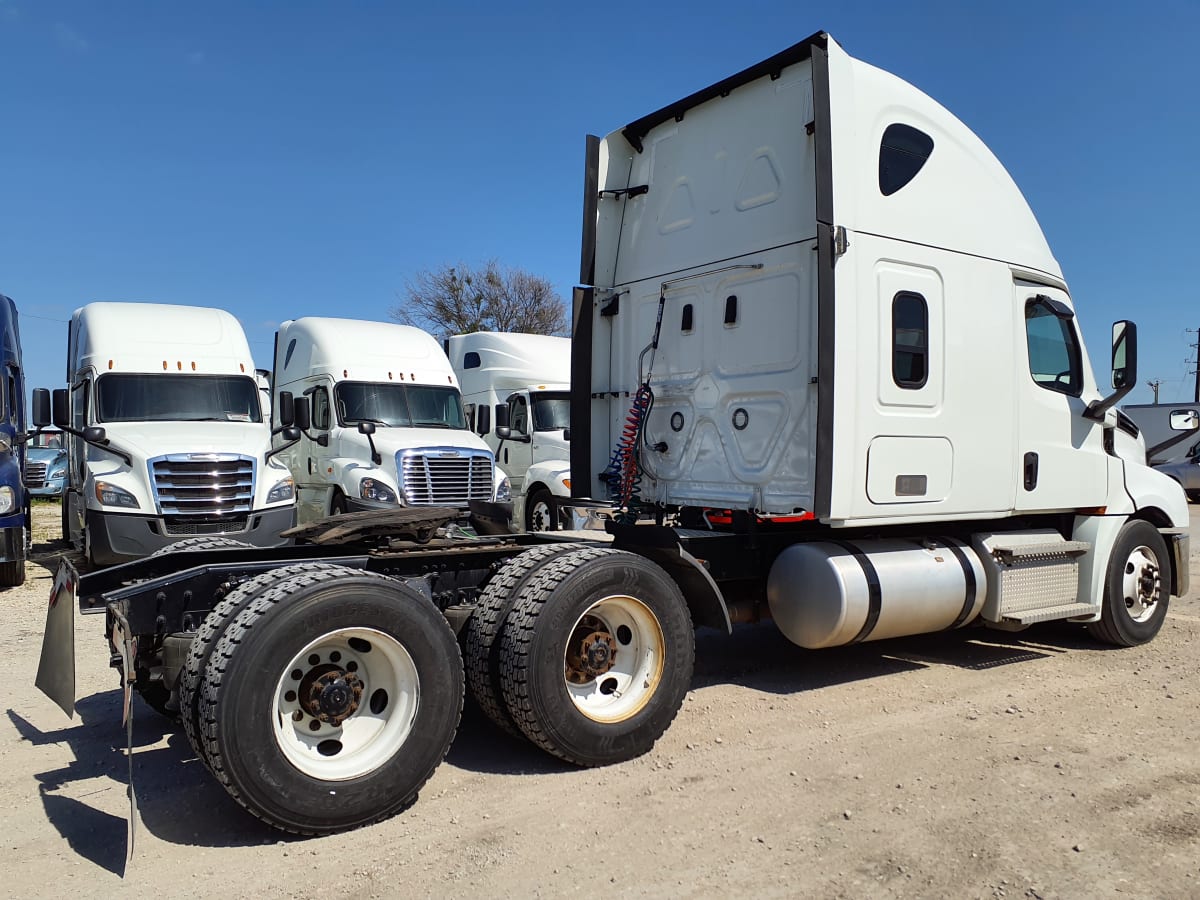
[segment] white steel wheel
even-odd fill
[[[1137,545],[1130,553],[1125,563],[1122,581],[1122,595],[1130,617],[1136,623],[1146,622],[1154,615],[1157,604],[1161,596],[1161,576],[1158,559],[1150,548],[1144,545]]]
[[[370,628],[342,628],[315,639],[296,654],[282,673],[275,690],[274,735],[284,757],[304,774],[324,780],[346,780],[368,774],[392,759],[411,734],[420,703],[420,682],[417,667],[407,649],[396,638]]]
[[[617,723],[636,715],[656,692],[663,675],[665,652],[665,641],[661,624],[648,606],[631,596],[614,595],[605,597],[592,605],[575,623],[564,654],[564,682],[572,703],[586,717],[599,723]]]

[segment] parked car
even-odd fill
[[[45,431],[33,435],[27,445],[25,472],[25,483],[31,495],[37,497],[61,497],[63,493],[67,468],[67,457],[63,433],[58,431]]]
[[[1200,503],[1200,443],[1196,443],[1189,449],[1185,458],[1153,466],[1156,470],[1169,476],[1181,484],[1190,502]]]

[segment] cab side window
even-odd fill
[[[329,430],[331,426],[331,410],[327,388],[323,387],[314,388],[310,394],[311,400],[311,421],[314,429],[324,431]]]
[[[1040,296],[1027,301],[1025,317],[1030,373],[1035,383],[1044,389],[1076,397],[1082,394],[1082,357],[1070,307]]]
[[[529,409],[526,399],[521,396],[514,396],[510,401],[510,429],[514,434],[529,435]]]

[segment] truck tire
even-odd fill
[[[152,553],[149,558],[156,558],[171,553],[186,551],[196,551],[230,549],[248,549],[251,545],[245,542],[220,536],[194,536],[177,541],[160,548]]]
[[[556,512],[552,493],[546,488],[537,488],[527,497],[524,510],[525,528],[526,532],[545,531],[551,531],[552,515]],[[559,511],[559,529],[563,527],[563,517]]]
[[[1106,572],[1100,620],[1087,625],[1088,632],[1095,638],[1106,643],[1127,647],[1148,642],[1157,635],[1165,619],[1169,604],[1170,564],[1166,543],[1155,527],[1144,521],[1130,521],[1122,528],[1113,547]]]
[[[694,660],[694,634],[688,608],[679,588],[659,566],[632,553],[605,548],[572,552],[556,557],[541,568],[521,592],[501,634],[501,673],[504,699],[511,716],[531,742],[558,757],[584,767],[625,761],[647,752],[675,718],[690,684]]]
[[[14,587],[22,585],[25,581],[26,577],[25,559],[19,559],[0,563],[0,587]]]
[[[351,575],[312,572],[295,575],[261,593],[226,627],[207,664],[201,688],[200,721],[212,772],[241,806],[278,829],[301,834],[322,834],[361,826],[392,815],[409,805],[445,755],[457,729],[463,702],[463,667],[455,635],[438,608],[417,590],[397,581],[359,573]]]
[[[323,562],[308,562],[283,566],[258,574],[230,591],[208,614],[198,628],[189,648],[179,680],[179,715],[185,734],[198,757],[206,767],[210,766],[200,724],[200,702],[204,672],[211,655],[228,624],[260,594],[275,585],[295,575],[319,571],[327,574],[323,578],[340,577],[349,574],[363,574],[358,570]]]
[[[500,671],[500,634],[520,591],[546,562],[576,547],[570,544],[549,544],[524,551],[511,559],[493,576],[482,593],[465,629],[464,656],[467,683],[471,696],[487,718],[508,734],[523,739],[524,734],[512,719],[503,700]]]

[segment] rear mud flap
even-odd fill
[[[126,862],[130,862],[133,856],[138,813],[133,774],[133,710],[132,697],[135,674],[134,661],[136,654],[136,639],[131,634],[127,620],[116,604],[110,604],[108,608],[112,622],[111,644],[122,660],[123,686],[122,709],[127,742],[126,749],[128,776],[127,788],[130,807],[127,822],[127,847]]]
[[[64,560],[57,571],[50,595],[44,636],[35,684],[69,716],[73,718],[75,710],[74,611],[76,600],[75,593],[78,582],[78,575],[70,564]]]

